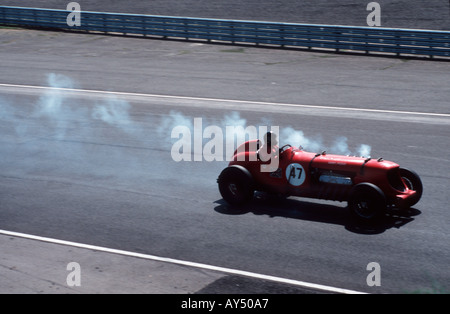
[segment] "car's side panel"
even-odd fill
[[[266,162],[261,161],[258,157],[257,151],[260,145],[259,141],[251,141],[243,144],[236,150],[233,161],[229,165],[240,165],[248,169],[252,176],[257,190],[286,195],[342,201],[348,200],[352,187],[365,182],[374,184],[383,191],[390,204],[396,204],[416,193],[407,189],[399,178],[398,184],[392,184],[392,175],[397,176],[395,170],[399,169],[399,165],[393,162],[376,159],[326,154],[327,153],[318,154],[306,152],[292,147],[283,152]]]

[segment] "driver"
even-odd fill
[[[270,131],[271,132],[267,132],[264,136],[264,143],[257,152],[260,159],[261,160],[265,162],[269,161],[273,158],[277,158],[279,153],[279,150],[277,136],[276,134]]]

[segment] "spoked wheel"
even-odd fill
[[[411,197],[409,202],[408,203],[408,207],[410,207],[416,204],[421,198],[423,191],[423,187],[422,182],[418,174],[413,171],[404,168],[400,168],[399,170],[400,176],[402,179],[407,188],[416,192],[416,194],[412,197]]]
[[[373,184],[369,183],[362,183],[357,185],[352,189],[349,201],[349,208],[352,215],[361,221],[368,222],[375,221],[381,218],[386,213],[387,205],[386,199],[384,194],[378,187]]]
[[[224,169],[221,173],[218,179],[219,189],[222,196],[225,201],[232,205],[243,205],[249,202],[253,198],[254,192],[252,176],[248,170],[241,166],[231,166]]]

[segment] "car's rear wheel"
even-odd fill
[[[399,170],[400,176],[405,184],[409,190],[412,190],[416,192],[414,196],[409,199],[408,205],[409,207],[415,205],[421,198],[423,191],[423,185],[421,180],[417,173],[413,171],[404,168],[400,168]]]
[[[218,178],[219,190],[222,196],[225,201],[232,205],[243,205],[249,202],[253,197],[254,193],[253,180],[251,175],[249,171],[243,167],[234,165],[226,168],[222,171]]]
[[[351,214],[359,220],[368,222],[371,221],[375,221],[379,219],[385,215],[387,207],[386,197],[382,191],[376,185],[369,183],[362,183],[353,187],[348,204]]]

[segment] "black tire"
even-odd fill
[[[416,193],[414,197],[410,198],[407,205],[410,207],[416,204],[420,200],[423,193],[423,185],[421,180],[419,176],[416,172],[403,168],[399,169],[400,176],[408,188],[408,189],[416,191]]]
[[[218,179],[219,190],[224,200],[229,204],[237,206],[244,205],[250,201],[253,197],[254,193],[253,180],[251,175],[249,171],[243,167],[234,165],[226,168],[222,171]]]
[[[383,192],[376,185],[369,183],[361,183],[353,187],[350,196],[348,203],[351,214],[356,218],[361,221],[368,222],[376,221],[383,217],[386,213],[387,205],[386,198]]]

